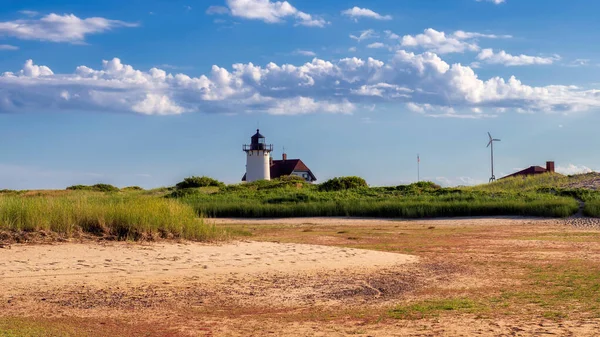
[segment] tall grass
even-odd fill
[[[516,199],[494,199],[464,200],[436,200],[436,198],[399,198],[383,200],[342,200],[297,202],[263,203],[252,200],[234,200],[230,201],[220,200],[187,200],[194,208],[198,214],[203,214],[210,217],[230,217],[253,218],[332,216],[411,218],[449,217],[468,216],[512,216],[568,217],[578,211],[578,204],[574,199],[557,197],[536,200]]]
[[[198,219],[196,213],[190,206],[171,200],[150,197],[76,192],[65,196],[36,196],[28,197],[8,195],[0,195],[0,229],[9,230],[36,231],[41,230],[52,231],[70,236],[78,231],[103,235],[108,235],[123,239],[138,239],[156,237],[171,237],[198,240],[211,240],[222,234],[213,226],[206,225],[202,219]]]
[[[584,211],[583,209],[584,215],[591,217],[595,217],[600,218],[600,200],[593,200],[591,201],[587,201],[585,204]]]

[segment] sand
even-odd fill
[[[523,265],[560,265],[570,261],[597,261],[600,257],[600,232],[595,229],[573,227],[562,220],[505,217],[501,218],[464,218],[424,220],[321,218],[275,219],[210,219],[213,223],[251,232],[253,240],[216,244],[181,242],[138,243],[108,242],[62,243],[30,245],[14,244],[0,249],[0,325],[14,317],[61,330],[80,329],[73,335],[106,336],[324,336],[510,336],[551,335],[596,336],[600,330],[600,319],[581,313],[567,312],[568,316],[560,319],[545,315],[561,308],[511,307],[511,316],[489,310],[472,314],[468,311],[444,312],[421,319],[392,319],[386,314],[393,308],[433,298],[482,298],[484,302],[506,290],[530,289],[523,277]],[[377,249],[407,253],[382,252]]]
[[[418,258],[414,256],[365,250],[312,245],[265,242],[237,242],[229,244],[215,245],[195,243],[180,244],[174,243],[141,244],[125,243],[70,243],[47,245],[14,245],[0,251],[0,283],[4,285],[0,291],[6,292],[16,288],[22,289],[34,285],[39,288],[44,285],[55,286],[77,282],[99,285],[111,283],[121,280],[148,282],[154,280],[193,276],[197,278],[208,279],[227,274],[256,274],[272,272],[284,273],[315,272],[351,268],[357,270],[373,269],[417,262]]]

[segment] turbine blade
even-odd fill
[[[492,143],[492,141],[490,141],[487,145],[486,147],[489,147]]]
[[[502,141],[499,139],[493,139],[493,141]]]
[[[489,139],[492,140],[492,137],[489,131],[488,133]]]

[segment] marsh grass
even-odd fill
[[[99,235],[107,235],[121,239],[129,239],[134,240],[156,238],[179,238],[195,240],[211,240],[223,235],[222,231],[203,222],[190,206],[172,200],[134,195],[121,195],[84,192],[75,192],[67,195],[55,196],[26,196],[0,195],[0,229],[16,231],[51,231],[69,236],[79,231]]]
[[[379,196],[347,195],[331,192],[326,195],[322,192],[304,193],[300,194],[287,191],[274,192],[250,197],[235,195],[188,195],[180,200],[193,206],[197,213],[213,217],[261,218],[286,217],[348,216],[357,217],[402,218],[419,218],[477,216],[521,216],[566,217],[578,211],[578,203],[573,198],[544,195],[530,195],[522,196],[504,195],[490,196],[470,194],[458,196],[403,196],[385,195]]]
[[[584,211],[583,209],[584,215],[591,217],[600,217],[600,200],[594,200],[590,201],[587,201],[585,204]]]

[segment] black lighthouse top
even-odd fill
[[[267,151],[272,151],[273,149],[273,145],[267,145],[265,141],[265,137],[261,134],[260,133],[258,128],[256,134],[251,137],[251,144],[249,145],[244,145],[243,148],[244,151],[262,150]]]

